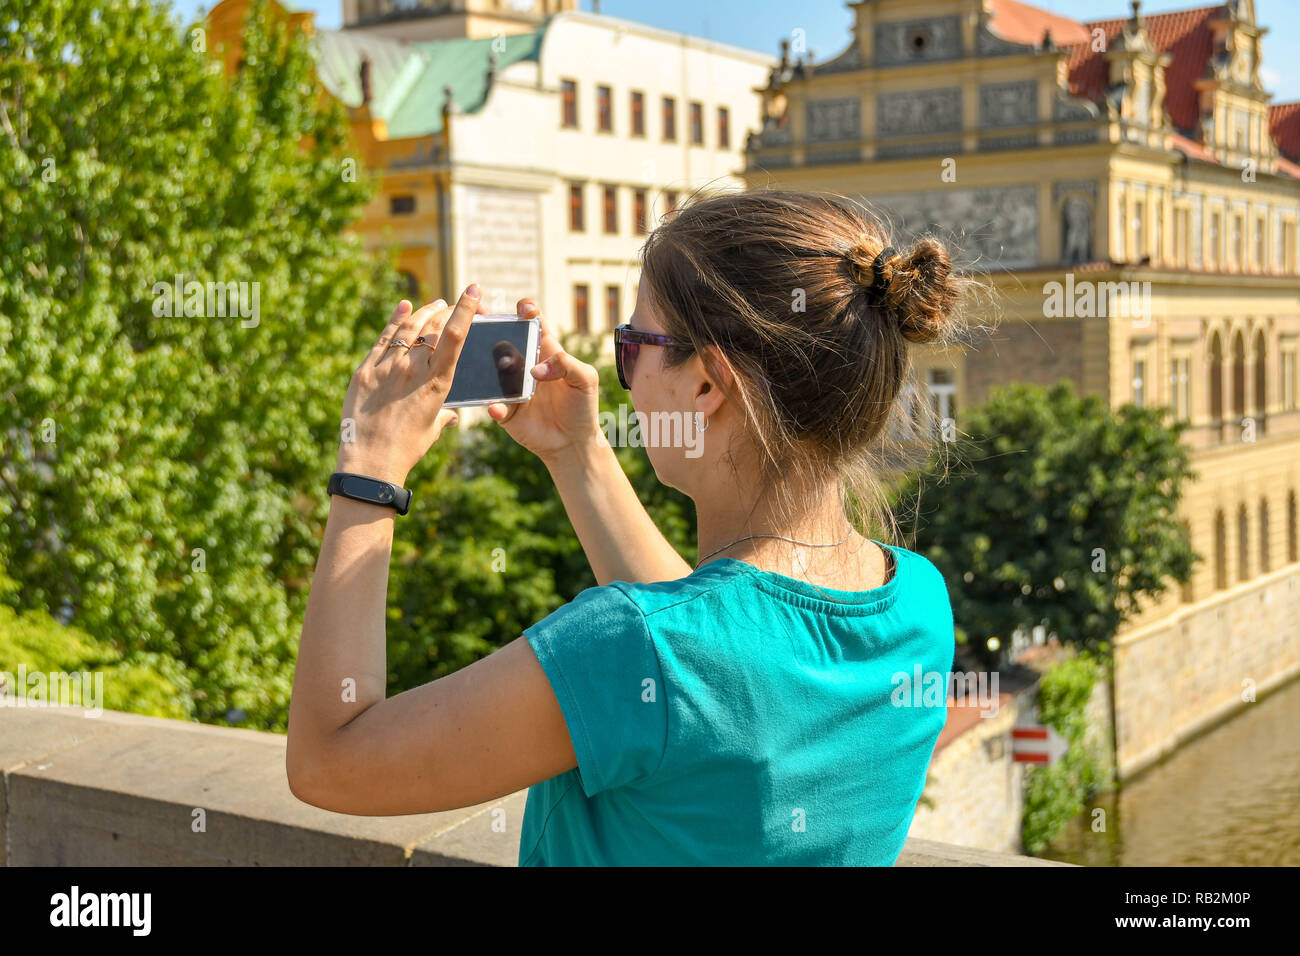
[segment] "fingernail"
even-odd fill
[[[549,365],[546,361],[535,366],[531,369],[531,373],[538,377],[542,377],[549,369]]]
[[[459,417],[453,417],[448,424],[451,426],[456,426],[459,421]]]
[[[409,312],[412,308],[412,304],[407,300],[401,300],[397,307],[397,312]]]
[[[472,283],[466,290],[466,294],[473,299],[479,299],[481,295],[480,287],[478,283]]]

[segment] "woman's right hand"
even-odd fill
[[[575,450],[582,451],[594,444],[607,444],[599,425],[599,374],[596,368],[565,352],[543,321],[536,301],[525,297],[517,303],[517,314],[526,319],[536,317],[541,324],[539,364],[529,371],[537,381],[532,399],[525,403],[495,403],[488,407],[489,415],[500,424],[515,441],[536,454],[548,465]]]

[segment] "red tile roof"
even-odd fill
[[[1172,57],[1165,71],[1166,92],[1164,106],[1177,133],[1172,136],[1172,146],[1194,159],[1220,164],[1220,157],[1202,143],[1188,137],[1199,134],[1200,106],[1196,82],[1207,76],[1215,45],[1211,21],[1230,17],[1226,3],[1215,4],[1167,13],[1141,15],[1153,48]],[[1009,42],[1037,46],[1049,29],[1054,43],[1066,50],[1070,93],[1101,103],[1110,81],[1104,51],[1093,51],[1093,31],[1101,30],[1107,50],[1122,33],[1128,18],[1081,22],[1014,0],[986,0],[991,32]],[[1300,179],[1300,102],[1270,106],[1270,131],[1283,157],[1276,168],[1282,173]]]
[[[1195,81],[1205,76],[1214,45],[1210,20],[1227,14],[1223,3],[1210,6],[1161,14],[1142,15],[1146,31],[1155,49],[1171,55],[1173,59],[1165,71],[1166,88],[1165,107],[1175,127],[1185,131],[1197,130],[1199,123],[1199,95],[1194,86]],[[1103,53],[1094,51],[1090,40],[1071,46],[1068,64],[1071,93],[1100,101],[1108,82],[1108,66]],[[1089,31],[1100,29],[1105,35],[1107,48],[1121,34],[1128,17],[1110,20],[1090,22],[1085,25]]]
[[[1063,47],[1089,40],[1088,30],[1079,22],[1015,0],[990,0],[988,6],[990,13],[989,28],[996,35],[1009,42],[1036,46],[1042,41],[1045,32],[1050,30],[1053,42]]]
[[[1269,116],[1270,132],[1281,153],[1293,162],[1300,162],[1300,102],[1276,104],[1270,105]]]

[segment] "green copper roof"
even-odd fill
[[[545,26],[535,32],[512,36],[413,43],[351,31],[319,31],[313,44],[320,78],[326,88],[348,106],[359,106],[362,100],[359,75],[362,59],[371,61],[372,114],[386,122],[389,139],[418,137],[441,131],[444,88],[450,85],[457,110],[469,114],[481,109],[488,96],[487,74],[494,47],[498,72],[517,62],[538,59]]]

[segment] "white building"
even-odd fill
[[[555,328],[599,333],[627,319],[635,304],[638,252],[646,233],[669,207],[702,186],[741,189],[746,138],[761,127],[759,87],[765,84],[776,58],[699,38],[574,9],[574,0],[344,0],[344,29],[313,32],[320,79],[350,109],[363,167],[379,175],[381,187],[357,227],[369,248],[397,247],[399,264],[417,297],[450,297],[475,280],[484,286],[492,310],[510,312],[521,295],[535,296]],[[213,35],[231,34],[249,0],[224,0],[212,13]],[[297,21],[311,23],[309,14],[288,14]]]

